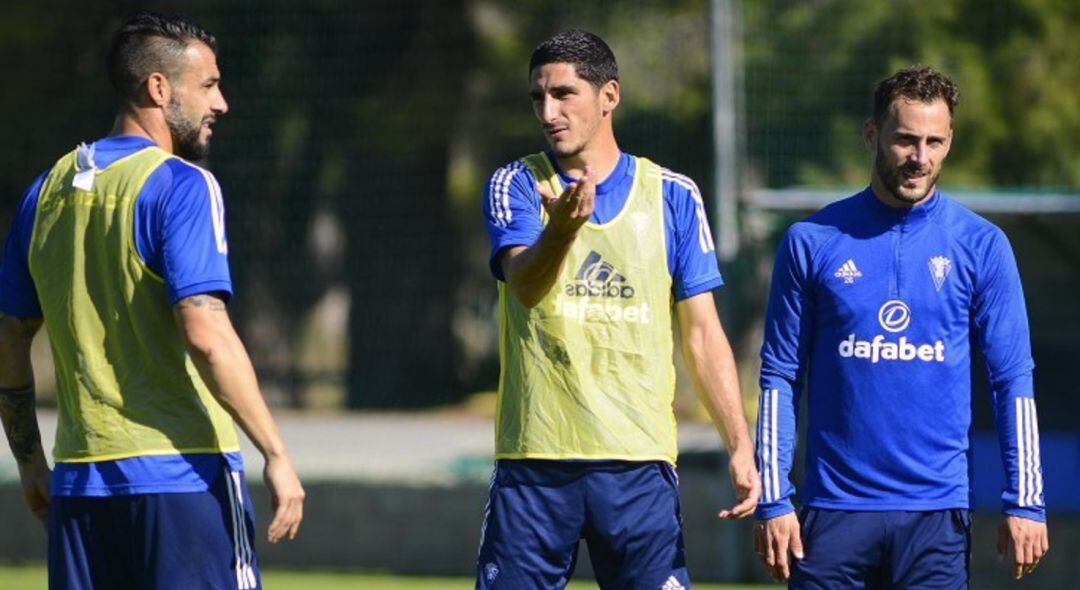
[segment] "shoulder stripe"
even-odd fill
[[[507,227],[512,219],[512,213],[509,201],[509,187],[514,176],[525,167],[521,162],[515,161],[497,170],[492,176],[489,183],[489,205],[496,224],[501,227]]]
[[[207,185],[210,200],[212,223],[217,249],[220,254],[228,254],[228,247],[225,229],[225,214],[222,194],[220,186],[213,174],[206,170],[200,167],[189,163],[181,159],[181,161],[198,171],[203,177]]]
[[[689,191],[695,203],[695,211],[698,222],[698,241],[702,253],[715,252],[715,246],[706,214],[703,200],[699,189],[694,181],[687,176],[675,173],[662,167],[662,179],[676,184]]]
[[[488,188],[488,206],[496,225],[500,227],[505,227],[504,216],[501,207],[501,203],[498,197],[498,187],[507,170],[505,167],[497,170],[490,178]]]

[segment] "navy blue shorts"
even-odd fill
[[[969,588],[970,516],[966,508],[926,512],[891,511],[873,512],[852,512],[807,508],[800,519],[805,558],[795,561],[789,588],[801,590],[865,589],[926,590],[959,590]]]
[[[667,462],[499,460],[494,471],[481,537],[476,586],[477,590],[563,589],[575,568],[579,540],[585,539],[597,581],[602,589],[680,590],[690,587],[684,551],[676,472]]]
[[[224,470],[207,492],[142,494],[101,497],[53,497],[50,507],[48,561],[50,590],[176,590],[207,589],[254,590],[262,588],[253,548],[253,515],[247,490],[241,472]]]

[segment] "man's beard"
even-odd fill
[[[199,161],[205,158],[209,153],[209,141],[201,142],[200,137],[202,121],[194,122],[184,116],[177,100],[173,97],[165,111],[165,120],[172,135],[174,152],[178,156],[190,161]]]
[[[915,204],[923,200],[935,186],[940,172],[940,168],[933,176],[928,178],[925,190],[917,194],[905,194],[902,190],[902,185],[906,179],[903,172],[917,172],[922,169],[919,165],[911,163],[898,167],[892,166],[888,163],[889,159],[879,143],[876,148],[875,163],[875,172],[885,188],[896,200],[911,204]]]

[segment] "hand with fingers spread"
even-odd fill
[[[773,579],[779,582],[785,582],[789,580],[793,563],[789,558],[789,553],[796,560],[802,559],[804,555],[799,522],[796,513],[792,512],[781,516],[755,523],[754,532],[754,551]]]
[[[305,494],[291,461],[286,454],[268,458],[264,468],[264,480],[270,493],[271,505],[274,514],[268,530],[268,539],[270,543],[275,543],[284,537],[291,541],[296,537],[303,515],[303,503]]]
[[[574,236],[577,232],[589,219],[594,210],[596,185],[590,166],[585,166],[583,176],[576,181],[568,185],[557,198],[546,185],[538,184],[537,189],[549,218],[548,228],[563,236]]]
[[[1003,557],[1009,554],[1014,558],[1012,566],[1014,579],[1018,580],[1025,575],[1032,573],[1041,559],[1047,552],[1049,547],[1047,527],[1045,523],[1015,516],[1005,516],[998,528],[997,549],[999,556]]]
[[[742,519],[754,513],[761,493],[761,481],[755,465],[755,460],[751,450],[746,450],[733,453],[729,461],[729,471],[736,498],[736,505],[729,509],[722,510],[718,515],[720,519],[729,520]]]

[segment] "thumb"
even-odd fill
[[[550,188],[545,185],[540,183],[536,183],[536,189],[540,196],[544,206],[548,206],[557,199],[557,198],[550,189]]]
[[[799,529],[795,527],[791,534],[790,543],[790,550],[796,559],[800,560],[804,558],[804,552]]]

